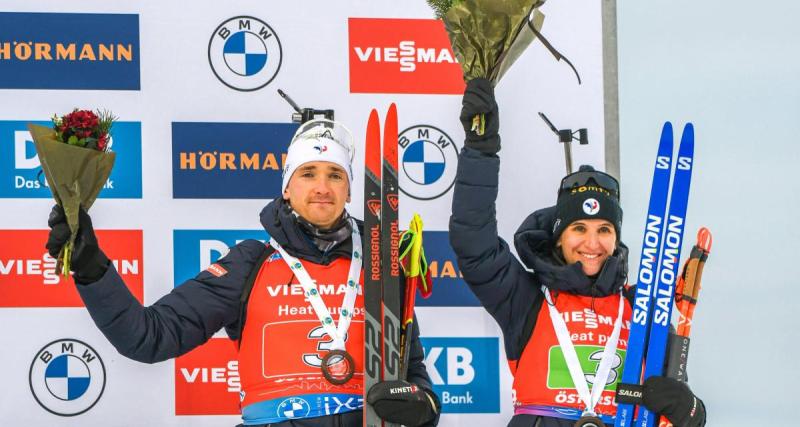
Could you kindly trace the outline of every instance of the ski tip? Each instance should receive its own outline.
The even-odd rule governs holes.
[[[691,135],[693,138],[694,130],[693,123],[689,122],[684,126],[683,134],[685,138],[686,135]]]
[[[673,131],[672,122],[666,121],[663,125],[661,134],[660,143],[662,147],[671,147],[674,141],[673,135]]]

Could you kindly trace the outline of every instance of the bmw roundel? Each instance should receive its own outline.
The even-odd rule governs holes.
[[[210,65],[214,74],[222,83],[231,88],[242,91],[253,91],[264,87],[274,79],[280,68],[282,60],[282,48],[277,35],[267,23],[257,18],[249,16],[238,16],[227,20],[218,26],[213,33],[209,42],[208,55]]]
[[[103,361],[93,348],[81,341],[73,339],[60,339],[46,345],[34,356],[29,373],[29,380],[31,391],[35,399],[44,409],[53,414],[61,416],[73,416],[81,414],[92,408],[102,396],[106,381],[106,374]]]
[[[458,149],[449,136],[438,128],[428,125],[417,125],[406,129],[399,135],[400,163],[398,170],[400,187],[401,191],[410,197],[421,200],[429,200],[437,198],[445,194],[454,185],[458,159]]]

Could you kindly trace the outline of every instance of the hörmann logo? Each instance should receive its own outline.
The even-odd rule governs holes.
[[[349,38],[350,92],[355,93],[409,93],[432,94],[463,94],[464,86],[461,68],[452,52],[447,34],[441,21],[433,19],[398,19],[351,18],[348,20]]]
[[[427,125],[416,125],[403,130],[399,137],[400,157],[401,161],[400,186],[401,191],[413,198],[420,200],[429,200],[438,198],[447,193],[454,185],[458,159],[458,149],[451,138],[443,131],[433,126]]]
[[[177,122],[172,124],[173,154],[173,197],[178,198],[257,198],[271,199],[279,196],[287,148],[297,126],[288,123],[215,123]]]
[[[214,75],[224,84],[233,89],[241,91],[252,91],[262,88],[271,82],[279,72],[282,61],[282,47],[277,35],[267,23],[257,18],[250,16],[238,16],[229,19],[219,25],[214,31],[209,42],[208,57]]]
[[[27,128],[28,122],[51,127],[52,122],[38,121],[0,121],[0,152],[14,155],[0,156],[0,198],[52,198],[52,194],[47,185],[33,141]],[[116,122],[112,129],[111,149],[118,154],[116,163],[109,177],[99,195],[100,198],[141,198],[142,192],[141,178],[142,174],[141,147],[141,124],[137,122]]]
[[[47,241],[49,230],[0,230],[0,242],[15,242],[14,245],[0,245],[0,307],[80,307],[84,305],[77,292],[72,278],[65,278],[56,272],[56,261],[46,251],[42,243]],[[96,230],[98,241],[115,268],[119,272],[132,294],[141,302],[143,297],[142,230]]]
[[[0,88],[27,89],[95,89],[140,90],[139,50],[139,28],[138,15],[126,14],[38,13],[0,12]]]
[[[436,291],[432,293],[430,297],[425,299],[418,297],[416,301],[418,306],[436,307],[441,306],[480,306],[479,302],[464,281],[456,260],[456,256],[449,242],[449,233],[444,231],[424,231],[425,252],[429,265],[429,269]]]
[[[66,417],[79,415],[91,409],[102,396],[106,381],[106,373],[102,359],[92,347],[81,341],[73,339],[60,339],[45,345],[35,356],[30,366],[29,381],[31,391],[35,399],[44,409],[53,414]]]
[[[443,413],[500,413],[499,400],[499,338],[459,338],[421,338],[425,353],[424,361],[434,389],[441,400]]]

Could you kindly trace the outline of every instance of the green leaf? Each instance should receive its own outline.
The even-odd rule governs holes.
[[[77,136],[73,135],[68,138],[67,143],[71,145],[78,145],[79,140],[78,140]]]

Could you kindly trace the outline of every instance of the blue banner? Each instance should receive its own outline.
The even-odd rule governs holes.
[[[295,123],[219,123],[175,122],[172,126],[173,170],[173,198],[253,199],[274,199],[281,194],[282,171],[287,148],[297,127]]]
[[[139,16],[132,14],[39,13],[0,12],[0,88],[13,89],[88,89],[111,90],[140,90]]]
[[[46,183],[33,141],[26,125],[30,123],[51,127],[52,121],[0,121],[0,158],[0,198],[51,198],[52,194]],[[115,122],[111,130],[112,140],[110,149],[116,153],[116,160],[110,176],[100,193],[98,198],[121,198],[130,199],[142,197],[142,157],[141,124],[137,122]]]
[[[193,278],[200,272],[219,259],[227,255],[229,248],[234,246],[243,240],[254,239],[266,242],[268,235],[265,230],[173,230],[174,263],[174,283],[176,287],[189,279]]]
[[[418,295],[416,301],[416,306],[477,306],[481,305],[461,276],[452,247],[449,242],[449,233],[444,231],[424,231],[423,244],[433,282],[433,293],[429,298],[425,299]]]
[[[499,358],[499,339],[495,337],[478,338],[468,337],[438,338],[422,337],[421,341],[425,352],[425,363],[432,382],[434,391],[440,398],[443,413],[500,413]]]

